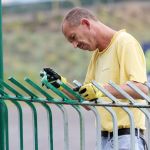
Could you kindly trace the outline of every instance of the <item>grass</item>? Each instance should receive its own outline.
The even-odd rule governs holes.
[[[10,75],[15,77],[23,82],[24,76],[28,76],[32,79],[38,83],[40,83],[40,79],[39,74],[43,67],[51,67],[64,76],[70,81],[76,79],[83,83],[91,53],[85,52],[73,48],[62,35],[60,25],[63,17],[67,10],[63,10],[58,13],[42,12],[41,11],[35,14],[34,14],[8,15],[5,14],[3,23],[4,47],[4,59],[5,77],[6,80]],[[150,5],[143,6],[139,5],[124,4],[122,5],[106,5],[99,7],[91,7],[98,15],[99,19],[109,26],[117,30],[124,28],[137,38],[141,43],[145,41],[150,41],[149,27],[150,25],[150,17],[148,14],[150,9]],[[148,63],[149,64],[150,59],[147,58]],[[143,10],[149,11],[145,13]],[[150,69],[148,64],[148,69]]]

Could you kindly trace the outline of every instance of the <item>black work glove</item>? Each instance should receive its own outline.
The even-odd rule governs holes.
[[[61,90],[62,90],[62,86],[61,88],[60,85],[56,82],[58,79],[64,83],[68,82],[67,81],[64,77],[61,76],[52,69],[50,68],[43,68],[43,69],[46,73],[48,81],[49,82],[55,87],[60,89]]]

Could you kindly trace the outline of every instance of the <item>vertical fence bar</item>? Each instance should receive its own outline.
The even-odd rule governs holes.
[[[5,113],[4,104],[2,103],[5,103],[1,101],[0,104],[0,150],[5,150],[5,134],[4,127],[5,129],[4,123],[4,119]],[[3,52],[2,37],[2,1],[0,0],[0,79],[4,80],[3,79]]]
[[[94,113],[96,121],[96,150],[102,150],[101,145],[101,131],[100,133],[101,129],[101,120],[98,110],[94,107],[90,107],[91,111]]]
[[[82,111],[80,108],[81,107],[76,106],[72,106],[77,112],[79,116],[79,121],[80,119],[79,123],[80,121],[80,150],[85,150],[85,123]]]
[[[5,132],[6,145],[4,146],[6,146],[6,150],[9,150],[9,134],[8,121],[8,111],[7,106],[4,101],[5,113],[5,119],[4,117],[5,121],[5,130],[6,134]]]
[[[4,121],[5,113],[4,103],[1,99],[0,104],[0,150],[5,150],[5,137],[4,139],[5,135],[5,131],[4,128],[5,130],[5,125]]]
[[[23,115],[22,108],[19,102],[11,100],[12,103],[17,107],[19,119],[19,134],[20,138],[19,136],[20,144],[20,150],[24,150],[23,139]]]
[[[31,108],[33,117],[33,124],[34,138],[34,149],[37,150],[38,150],[38,127],[37,116],[37,112],[35,107],[33,103],[29,102],[26,102],[26,105],[27,103],[30,108]]]
[[[0,79],[3,79],[3,45],[2,32],[2,1],[0,0]]]
[[[64,106],[62,105],[57,105],[57,106],[61,111],[63,116],[64,130],[64,150],[69,150],[69,139],[68,126],[68,114]]]
[[[0,109],[1,107],[0,112],[0,128],[1,126],[0,133],[0,138],[1,136],[0,143],[0,150],[9,150],[9,138],[8,134],[9,136],[8,125],[8,112],[7,107],[4,101],[2,100],[0,100]]]
[[[45,109],[46,109],[47,113],[48,122],[49,126],[49,150],[53,150],[53,129],[52,116],[52,112],[49,106],[50,105],[48,105],[45,103],[42,104]]]
[[[147,141],[150,141],[150,119],[149,119],[148,126],[148,137]],[[146,85],[149,89],[150,91],[150,83],[146,83]],[[148,148],[148,150],[150,150],[150,142],[147,142]],[[148,112],[150,113],[149,109]],[[150,116],[149,114],[148,117],[150,118],[149,116]]]
[[[2,112],[3,115],[0,117],[2,117],[4,122],[4,126],[3,126],[2,130],[4,130],[4,135],[5,145],[5,149],[8,150],[9,150],[9,135],[8,120],[8,111],[7,106],[3,100],[1,99],[2,104],[3,102],[3,108],[0,108],[5,110],[5,113]],[[3,85],[0,89],[0,96],[8,96],[8,95],[3,89]]]
[[[106,107],[104,108],[111,114],[113,122],[113,129],[114,137],[113,135],[114,144],[113,150],[114,148],[114,150],[118,150],[118,125],[116,113],[114,112],[112,108]]]

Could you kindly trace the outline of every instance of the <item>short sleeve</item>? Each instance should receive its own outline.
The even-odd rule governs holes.
[[[129,39],[125,40],[119,45],[117,50],[119,63],[120,65],[120,75],[124,75],[123,74],[127,76],[129,81],[135,81],[139,82],[144,83],[147,81],[146,72],[146,66],[145,57],[142,49],[140,45],[135,39],[130,37]]]

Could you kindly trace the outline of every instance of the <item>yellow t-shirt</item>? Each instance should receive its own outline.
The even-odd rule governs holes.
[[[114,35],[109,45],[106,49],[101,52],[100,53],[97,49],[93,54],[88,68],[87,74],[85,79],[85,83],[89,83],[90,81],[94,80],[97,82],[102,84],[107,83],[111,80],[112,81],[119,85],[126,83],[128,81],[135,81],[139,82],[144,83],[147,81],[146,72],[146,66],[144,54],[142,49],[140,45],[134,37],[133,37],[124,30],[121,30]],[[112,118],[109,112],[103,107],[98,107],[98,110],[100,115],[102,119],[102,126],[103,130],[108,131],[112,131],[113,129],[113,125]],[[113,109],[116,113],[118,121],[118,128],[128,128],[130,127],[130,123],[129,118],[127,114],[122,108],[114,107],[113,108]],[[138,109],[134,108],[129,109],[133,112],[135,125],[137,129],[138,128],[145,129],[145,117],[143,113]],[[112,101],[108,98],[104,97],[102,99],[106,101]],[[144,103],[145,101],[143,100],[139,100],[138,98],[138,102]],[[124,102],[129,101],[125,99],[119,100]]]

